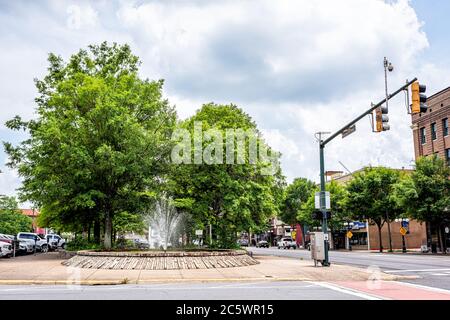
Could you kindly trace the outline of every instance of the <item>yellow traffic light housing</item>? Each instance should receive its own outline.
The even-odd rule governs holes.
[[[389,118],[387,114],[388,114],[388,110],[385,106],[381,106],[375,110],[376,114],[375,121],[376,119],[376,132],[381,132],[390,130],[390,125],[388,124]]]
[[[426,87],[427,86],[419,84],[420,83],[416,81],[411,85],[412,95],[412,103],[411,110],[412,114],[416,114],[426,112],[427,108],[426,101],[427,103],[427,97],[424,93],[426,92]]]

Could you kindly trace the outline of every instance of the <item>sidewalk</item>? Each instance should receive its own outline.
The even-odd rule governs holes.
[[[0,259],[0,285],[11,284],[82,284],[89,285],[112,284],[122,284],[131,283],[136,284],[178,282],[204,282],[233,281],[352,281],[382,280],[389,281],[415,277],[409,277],[386,274],[378,270],[364,269],[341,265],[332,265],[328,268],[314,267],[312,262],[293,259],[268,256],[258,256],[254,257],[261,263],[253,266],[215,269],[175,270],[125,270],[85,269],[66,267],[60,263],[65,260],[56,252],[31,256],[18,257],[14,259]]]

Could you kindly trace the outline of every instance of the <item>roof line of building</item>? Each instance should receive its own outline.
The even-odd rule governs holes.
[[[427,100],[429,100],[435,97],[436,96],[437,96],[448,90],[450,90],[450,86],[448,87],[443,89],[427,98]]]

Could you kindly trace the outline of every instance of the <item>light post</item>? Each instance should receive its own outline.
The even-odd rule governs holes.
[[[388,102],[389,98],[388,91],[387,76],[387,72],[393,72],[394,68],[391,62],[388,61],[386,57],[384,57],[384,66],[385,82],[385,86],[386,104],[386,109],[388,109]]]
[[[397,222],[401,222],[401,227],[406,229],[405,225],[407,224],[405,223],[409,223],[409,219],[407,218],[398,218],[394,220]],[[405,237],[403,233],[402,234],[402,252],[405,253],[407,252],[406,244],[405,239]]]

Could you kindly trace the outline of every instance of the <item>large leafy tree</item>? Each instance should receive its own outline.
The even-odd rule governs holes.
[[[32,219],[29,217],[24,215],[19,211],[18,207],[18,203],[14,197],[0,196],[0,233],[14,235],[20,232],[29,232],[32,228]]]
[[[398,203],[410,217],[436,225],[438,230],[439,244],[442,251],[444,247],[443,236],[441,226],[444,221],[450,221],[450,167],[441,159],[435,155],[427,157],[423,157],[417,160],[415,170],[411,175],[407,176],[396,185],[394,194]]]
[[[236,233],[247,230],[257,231],[266,231],[268,218],[276,215],[279,211],[279,206],[282,196],[283,179],[279,168],[271,174],[264,174],[263,169],[267,167],[267,163],[258,159],[254,164],[249,159],[249,139],[245,143],[245,154],[241,164],[236,161],[232,164],[226,162],[227,129],[251,129],[258,144],[266,146],[257,130],[256,125],[247,114],[234,105],[218,105],[210,103],[205,105],[192,117],[180,124],[180,128],[185,129],[185,133],[189,133],[188,144],[194,146],[194,137],[195,123],[201,123],[203,132],[214,128],[219,134],[215,140],[219,145],[211,154],[219,158],[223,155],[223,162],[209,164],[204,160],[200,163],[173,165],[173,172],[171,178],[171,192],[177,206],[190,213],[196,222],[197,228],[205,228],[211,223],[215,242],[218,247],[229,247],[235,245]],[[200,152],[205,152],[212,143],[204,134]],[[188,147],[186,160],[194,160],[197,149]],[[237,146],[237,139],[232,139],[231,146]],[[236,158],[238,152],[232,151]],[[278,166],[278,155],[275,161]]]
[[[331,218],[327,221],[328,225],[331,230],[338,230],[343,227],[343,222],[348,221],[348,214],[344,205],[346,194],[346,189],[343,185],[339,184],[335,181],[332,181],[326,184],[326,191],[330,191]],[[300,222],[310,226],[315,226],[317,227],[322,225],[322,220],[313,220],[312,217],[315,210],[315,193],[319,191],[319,187],[315,186],[310,192],[307,199],[301,206],[300,210],[298,211],[297,218]]]
[[[299,221],[297,217],[299,212],[299,211],[303,205],[307,202],[311,195],[316,189],[315,183],[305,178],[296,178],[285,190],[284,197],[281,208],[279,216],[282,221],[288,223],[292,225]]]
[[[17,146],[5,142],[5,148],[10,158],[10,166],[16,168],[23,179],[23,185],[20,190],[22,199],[29,200],[42,209],[43,215],[41,221],[72,229],[68,231],[94,223],[94,229],[99,232],[101,223],[104,230],[104,247],[111,248],[114,217],[123,212],[136,213],[150,191],[157,189],[168,164],[171,146],[170,138],[176,119],[174,110],[162,96],[162,81],[152,81],[140,78],[138,74],[139,60],[131,51],[128,45],[105,44],[93,45],[71,56],[67,62],[53,54],[49,55],[48,74],[41,80],[35,81],[39,94],[37,98],[36,119],[26,122],[17,117],[7,122],[8,127],[15,130],[26,129],[31,137]]]
[[[379,238],[380,252],[383,252],[383,247],[381,234],[381,230],[384,224],[388,222],[389,242],[390,251],[392,248],[392,244],[389,223],[401,214],[402,210],[397,204],[396,200],[393,194],[395,184],[399,182],[401,175],[398,171],[382,167],[369,167],[354,175],[353,179],[347,184],[347,195],[345,201],[345,208],[354,219],[369,219],[370,222],[377,225]]]

